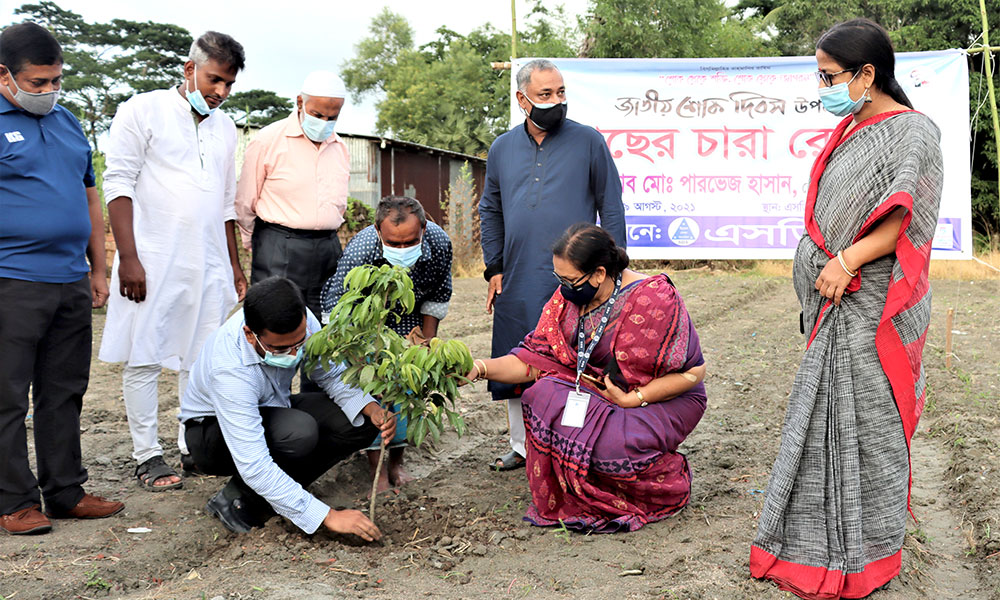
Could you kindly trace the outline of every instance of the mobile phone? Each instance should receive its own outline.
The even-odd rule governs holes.
[[[605,390],[606,387],[603,381],[593,376],[583,373],[581,375],[581,379],[586,382],[600,390]]]

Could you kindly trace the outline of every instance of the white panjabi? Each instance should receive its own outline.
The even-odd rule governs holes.
[[[146,275],[146,299],[138,304],[119,294],[119,256],[114,257],[110,298],[99,358],[108,362],[125,362],[130,366],[158,365],[174,370],[189,369],[206,338],[223,323],[237,301],[225,230],[225,221],[234,220],[236,128],[229,116],[219,110],[199,123],[193,117],[189,103],[173,88],[140,94],[121,104],[111,125],[104,185],[105,200],[112,203],[119,197],[132,198],[133,230],[139,259]]]

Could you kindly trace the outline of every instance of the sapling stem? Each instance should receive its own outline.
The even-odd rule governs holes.
[[[387,445],[385,438],[380,435],[380,452],[371,491],[369,514],[369,518],[373,523],[375,520],[375,510],[377,487],[379,482],[381,471],[383,467]]]

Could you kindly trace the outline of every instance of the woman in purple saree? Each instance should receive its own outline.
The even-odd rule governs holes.
[[[527,472],[533,501],[524,519],[540,526],[563,524],[574,530],[602,533],[633,530],[676,513],[689,502],[691,475],[686,458],[676,449],[698,423],[705,409],[704,364],[698,338],[681,298],[666,275],[649,277],[627,269],[628,258],[607,233],[594,225],[582,224],[571,227],[554,245],[553,270],[561,285],[544,308],[537,326],[509,356],[477,361],[469,379],[483,378],[510,383],[534,381],[522,398],[527,436]]]

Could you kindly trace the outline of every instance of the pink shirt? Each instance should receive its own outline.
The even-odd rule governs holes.
[[[243,234],[244,246],[249,249],[256,215],[265,221],[291,228],[309,230],[336,230],[344,220],[348,192],[349,172],[349,153],[346,145],[336,133],[317,146],[303,134],[297,113],[293,112],[285,119],[266,126],[248,144],[236,192],[235,205],[238,223]]]

